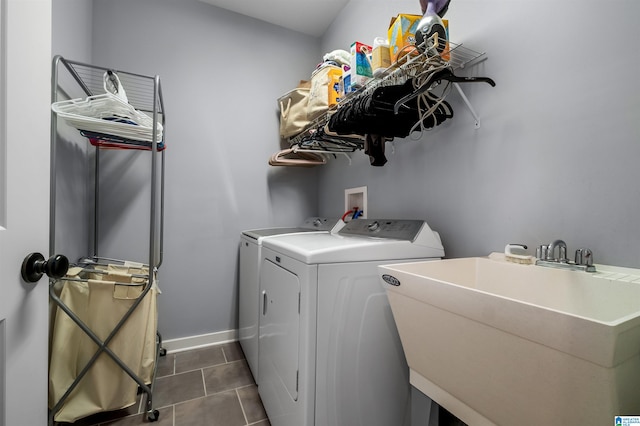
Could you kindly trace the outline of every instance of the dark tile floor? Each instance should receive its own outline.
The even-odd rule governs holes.
[[[78,421],[73,425],[82,426],[127,426],[146,425],[169,426],[270,426],[254,381],[239,344],[235,342],[171,354],[160,358],[154,392],[154,406],[161,412],[158,421],[153,423],[148,422],[140,403],[128,409],[98,414]]]

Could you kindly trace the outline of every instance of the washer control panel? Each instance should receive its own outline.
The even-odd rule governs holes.
[[[308,217],[303,223],[300,227],[307,229],[311,229],[321,231],[330,231],[337,222],[337,218],[313,217]]]
[[[347,223],[338,233],[344,235],[366,236],[370,237],[392,239],[396,239],[412,241],[416,238],[423,226],[424,222],[420,220],[400,220],[378,219],[356,219]]]

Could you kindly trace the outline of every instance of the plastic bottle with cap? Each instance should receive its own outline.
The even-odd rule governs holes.
[[[374,78],[380,78],[384,76],[387,70],[391,65],[390,53],[388,40],[387,40],[382,37],[376,37],[373,42],[372,59],[372,70]]]

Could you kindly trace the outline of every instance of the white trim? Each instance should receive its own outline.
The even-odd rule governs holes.
[[[7,109],[6,92],[7,87],[6,80],[7,71],[6,62],[7,47],[6,0],[0,0],[0,231],[4,231],[7,224],[7,207],[6,203],[7,191],[7,185],[6,140],[7,136],[6,129],[6,113]],[[1,306],[0,313],[3,313]]]
[[[172,353],[201,348],[229,342],[238,341],[238,330],[234,329],[235,330],[230,330],[206,334],[167,340],[163,340],[162,345],[164,349],[166,349],[167,353]]]
[[[6,422],[5,414],[6,412],[5,408],[6,404],[6,375],[5,371],[6,367],[6,350],[5,325],[6,323],[4,318],[0,318],[0,426],[5,426]]]

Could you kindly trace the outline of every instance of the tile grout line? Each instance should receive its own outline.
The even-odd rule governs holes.
[[[176,373],[177,355],[173,355],[172,366],[171,374],[165,377],[174,376],[176,375]],[[170,425],[175,426],[176,422],[176,404],[175,404],[170,405],[170,406],[172,410],[171,417],[172,415],[172,421]]]
[[[209,395],[207,395],[206,383],[204,375],[204,369],[202,368],[199,370],[201,371],[202,383],[203,383],[204,395],[205,397]]]
[[[245,408],[238,390],[252,386],[252,384],[247,384],[231,389],[218,391],[209,396],[206,385],[206,378],[204,374],[204,369],[225,365],[225,364],[246,362],[246,358],[234,359],[230,359],[223,347],[221,347],[224,363],[214,364],[208,366],[185,371],[177,373],[177,361],[178,355],[174,356],[171,362],[171,373],[161,378],[166,378],[200,370],[202,380],[204,395],[195,399],[204,398],[213,395],[234,390],[238,399],[245,422],[245,425],[255,425],[264,421],[264,419],[251,423],[249,423]],[[144,417],[146,412],[144,409],[144,396],[141,396],[138,403],[137,412],[114,419],[109,420],[107,423],[101,422],[95,424],[95,426],[106,426],[109,422],[118,421],[125,418],[132,418],[140,415]],[[176,406],[188,401],[181,401],[181,402],[154,408],[159,409],[171,408],[171,425],[176,426],[177,414]]]
[[[174,355],[171,363],[172,365],[171,374],[162,377],[166,377],[175,376],[176,374],[177,355]],[[153,407],[157,409],[161,408],[170,407],[171,407],[172,413],[171,412],[172,420],[171,425],[174,426],[176,421],[175,416],[176,411],[175,406],[177,404],[173,404],[168,406],[162,407]],[[142,399],[141,397],[139,413],[140,412],[142,412]],[[157,381],[157,376],[156,379]]]
[[[245,420],[245,424],[247,425],[249,424],[247,416],[241,399],[238,390],[238,388],[236,388],[234,389],[237,397]]]
[[[175,403],[172,407],[172,426],[175,426],[176,424],[176,405]]]

